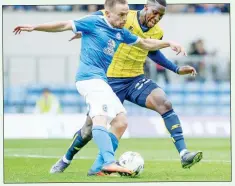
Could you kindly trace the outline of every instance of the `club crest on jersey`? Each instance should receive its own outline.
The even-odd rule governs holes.
[[[116,39],[121,40],[121,34],[118,32],[116,35]]]
[[[114,54],[114,49],[116,46],[116,44],[114,40],[110,39],[109,40],[107,44],[109,45],[107,47],[103,49],[103,52],[108,55],[113,56]]]
[[[103,111],[106,112],[107,112],[108,109],[106,104],[105,104],[101,107],[103,107]]]

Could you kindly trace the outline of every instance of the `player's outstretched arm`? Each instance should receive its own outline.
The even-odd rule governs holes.
[[[149,52],[148,55],[149,58],[156,63],[166,68],[167,69],[172,71],[180,75],[184,75],[191,74],[192,76],[196,76],[197,74],[196,69],[193,67],[188,65],[184,66],[180,66],[180,67],[175,64],[165,57],[163,53],[162,54],[160,50],[156,50],[158,51]]]
[[[165,57],[165,55],[159,50],[155,51],[151,51],[148,53],[148,57],[153,61],[158,64],[164,67],[169,70],[174,71],[172,72],[178,73],[179,67],[174,63]]]
[[[35,31],[52,32],[60,32],[68,30],[72,30],[72,22],[70,21],[62,21],[60,22],[55,22],[47,23],[36,25],[23,25],[15,27],[16,28],[12,31],[16,34],[20,34],[22,32],[20,31],[25,31],[30,32]]]
[[[149,51],[153,51],[158,50],[164,48],[170,47],[173,51],[177,52],[177,55],[181,53],[186,56],[187,56],[187,55],[184,48],[180,45],[176,43],[171,41],[167,41],[152,39],[140,39],[138,43],[134,45],[136,45],[136,46]]]

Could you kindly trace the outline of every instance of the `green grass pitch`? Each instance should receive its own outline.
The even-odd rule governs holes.
[[[206,138],[198,139],[185,139],[189,150],[203,150],[203,160],[190,169],[185,169],[181,168],[179,156],[173,144],[170,139],[155,139],[122,139],[120,142],[116,157],[118,157],[126,151],[135,151],[140,153],[143,157],[145,161],[145,168],[143,173],[137,178],[121,177],[87,177],[86,175],[95,158],[98,151],[94,143],[90,142],[80,153],[75,156],[75,158],[69,168],[62,174],[49,174],[49,171],[52,165],[64,154],[71,142],[71,140],[60,139],[32,140],[28,139],[22,140],[13,140],[8,139],[4,140],[4,183],[10,183],[63,182],[144,182],[187,181],[231,181],[231,158],[230,141],[228,138],[222,139],[210,139]]]

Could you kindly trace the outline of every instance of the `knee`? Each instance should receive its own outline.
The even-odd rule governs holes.
[[[123,129],[121,130],[126,130],[126,129],[128,125],[127,118],[125,118],[120,121],[119,122],[119,128]]]
[[[171,110],[172,110],[172,104],[169,100],[165,99],[161,99],[163,100],[160,102],[157,103],[159,104],[154,104],[154,108],[155,108],[154,110],[158,112],[158,113],[162,115],[163,114]]]
[[[159,89],[156,89],[147,97],[146,106],[151,109],[154,110],[160,114],[163,114],[168,111],[172,109],[172,105],[170,101],[167,98],[165,93],[162,89],[158,88]]]
[[[119,117],[117,121],[116,119],[116,123],[115,121],[114,124],[113,124],[115,128],[120,129],[118,130],[122,129],[120,130],[126,130],[127,126],[128,126],[128,122],[126,117]]]
[[[165,112],[170,111],[168,110],[172,110],[172,103],[170,101],[166,100],[164,100],[163,107]]]

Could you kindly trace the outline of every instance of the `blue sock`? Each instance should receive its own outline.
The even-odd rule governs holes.
[[[109,133],[105,127],[99,126],[93,126],[92,131],[93,139],[94,141],[97,145],[99,149],[104,162],[104,165],[110,164],[114,162],[115,162],[113,146],[112,145],[111,139],[109,135]]]
[[[165,125],[167,129],[171,135],[173,141],[175,146],[179,153],[184,149],[186,149],[186,145],[184,140],[183,133],[180,123],[180,121],[178,117],[174,111],[173,109],[169,111],[162,115],[163,120],[164,118]]]
[[[88,143],[89,139],[88,141],[83,139],[81,135],[81,130],[80,130],[76,132],[73,139],[72,143],[69,148],[65,155],[65,158],[69,161],[71,161],[76,153],[84,146]]]
[[[90,170],[92,172],[99,172],[101,169],[104,163],[103,157],[102,156],[100,152],[99,152],[95,161],[92,166]],[[118,146],[118,142],[119,142],[117,138],[113,133],[109,132],[109,135],[111,139],[114,152],[115,152]]]

